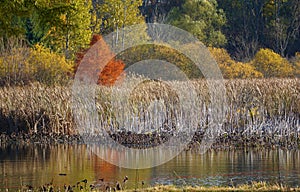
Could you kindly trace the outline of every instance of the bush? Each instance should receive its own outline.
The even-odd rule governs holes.
[[[125,62],[127,66],[134,64],[140,61],[151,60],[158,60],[167,62],[173,65],[169,67],[165,68],[163,67],[167,65],[152,65],[150,70],[148,74],[157,74],[156,77],[164,77],[168,79],[180,79],[181,77],[178,72],[179,70],[184,73],[187,78],[194,79],[203,77],[202,73],[198,68],[193,62],[193,61],[175,49],[172,48],[167,45],[161,44],[157,45],[151,44],[146,44],[127,49],[118,55],[118,58]],[[190,45],[186,45],[186,47],[181,48],[188,50]],[[158,61],[157,64],[161,64]]]
[[[256,54],[252,62],[251,62],[254,67],[264,75],[264,77],[268,78],[273,77],[281,77],[279,78],[288,77],[292,77],[293,75],[293,68],[291,64],[286,59],[281,57],[281,56],[270,49],[260,49]]]
[[[263,77],[263,74],[258,71],[251,65],[247,63],[243,63],[234,61],[230,56],[226,50],[222,48],[211,48],[213,47],[209,48],[209,49],[219,66],[223,75],[223,77],[228,79],[237,78],[245,79],[246,78],[259,78]]]
[[[57,83],[62,84],[67,83],[71,76],[72,71],[73,63],[67,60],[64,56],[51,52],[50,49],[44,47],[40,45],[36,45],[33,49],[30,50],[30,55],[28,59],[28,63],[32,68],[33,76],[33,80],[34,80],[47,84],[53,84]]]
[[[225,78],[233,79],[234,78],[246,79],[249,78],[262,78],[263,76],[263,74],[255,69],[253,66],[247,63],[236,62],[232,64],[233,65],[223,67],[223,74]]]
[[[27,84],[30,82],[38,81],[42,83],[49,84],[63,84],[67,82],[71,76],[72,68],[72,63],[66,60],[64,56],[54,53],[40,45],[37,45],[32,48],[29,48],[25,46],[16,47],[8,48],[2,51],[0,55],[0,85],[22,85]]]
[[[14,48],[10,48],[7,50],[1,52],[0,59],[0,85],[15,84],[23,84],[27,82],[28,82],[31,77],[30,71],[30,67],[27,59],[30,53],[30,49],[29,48],[21,47],[18,47]]]

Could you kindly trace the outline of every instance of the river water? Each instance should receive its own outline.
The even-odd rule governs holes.
[[[35,187],[51,182],[56,186],[73,185],[82,180],[87,178],[89,184],[93,183],[99,185],[115,185],[116,181],[122,182],[124,177],[128,176],[129,180],[126,184],[127,188],[142,187],[142,181],[144,181],[144,187],[160,184],[191,185],[196,186],[206,185],[207,186],[223,186],[250,183],[253,181],[265,181],[273,183],[279,183],[293,187],[300,186],[300,150],[282,150],[278,149],[274,150],[237,150],[209,151],[203,155],[191,152],[183,152],[172,160],[162,165],[150,169],[134,170],[126,169],[117,167],[106,162],[98,157],[84,145],[59,145],[49,146],[29,145],[20,147],[11,146],[0,148],[0,189],[8,188],[13,189],[19,188],[23,185],[31,185]]]

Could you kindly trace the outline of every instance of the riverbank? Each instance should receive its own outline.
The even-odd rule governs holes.
[[[274,137],[274,135],[256,135],[254,134],[250,136],[238,135],[222,135],[216,138],[216,141],[212,144],[211,149],[216,150],[243,149],[251,148],[252,149],[257,149],[261,148],[268,149],[276,149],[280,148],[285,150],[300,149],[300,138],[295,138],[287,142],[287,139],[279,135]],[[0,147],[4,147],[8,145],[18,146],[29,145],[50,145],[65,144],[72,145],[85,144],[85,142],[81,135],[76,135],[52,134],[34,134],[18,133],[6,134],[2,133],[0,136]],[[142,149],[154,147],[159,145],[168,140],[168,136],[162,136],[158,134],[156,136],[152,134],[145,134],[141,135],[135,134],[123,134],[123,136],[121,137],[112,136],[111,138],[115,140],[122,145],[129,147]],[[189,151],[193,151],[197,152],[200,148],[201,144],[202,135],[196,133],[193,138],[191,142],[186,146],[185,150]]]

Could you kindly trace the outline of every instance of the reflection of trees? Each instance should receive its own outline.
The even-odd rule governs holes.
[[[202,155],[193,154],[189,153],[183,154],[175,158],[169,163],[153,168],[152,177],[156,177],[165,173],[170,173],[164,176],[173,179],[178,179],[177,175],[184,179],[193,177],[205,179],[210,176],[215,177],[219,177],[220,180],[224,179],[227,183],[231,183],[232,178],[234,183],[239,182],[243,183],[247,182],[245,178],[249,180],[258,180],[265,179],[270,182],[281,183],[284,185],[295,185],[296,181],[300,178],[297,174],[300,169],[300,151],[294,150],[289,151],[283,150],[268,150],[264,149],[262,150],[236,150],[216,151],[212,151]],[[280,182],[279,179],[279,172],[280,174]]]
[[[65,184],[73,184],[85,178],[91,181],[94,177],[92,170],[91,163],[87,157],[87,151],[85,145],[78,145],[74,146],[66,145],[42,146],[38,145],[29,145],[27,146],[10,146],[0,149],[0,160],[1,158],[0,177],[0,187],[15,187],[19,188],[22,184],[24,185],[29,184],[37,187],[50,182],[53,178],[53,184],[61,186]],[[66,173],[66,176],[59,176],[59,173]]]
[[[99,181],[100,177],[114,185],[116,180],[121,183],[126,174],[129,179],[126,187],[135,187],[136,179],[141,188],[141,180],[145,181],[146,186],[150,184],[152,180],[164,179],[169,178],[174,179],[178,178],[174,173],[174,171],[182,178],[190,177],[205,178],[219,176],[219,179],[224,179],[225,181],[230,178],[238,179],[246,177],[250,179],[267,179],[274,178],[274,182],[280,182],[284,185],[296,185],[300,178],[299,172],[300,168],[300,150],[242,150],[212,151],[202,155],[184,152],[169,162],[160,166],[149,169],[144,169],[139,171],[120,168],[104,161],[91,152],[85,145],[75,145],[37,146],[30,145],[26,146],[11,146],[0,149],[0,188],[5,187],[20,187],[21,183],[37,186],[50,182],[52,178],[55,185],[60,187],[64,184],[75,184],[76,182],[86,178],[90,182]],[[66,173],[68,176],[59,176],[58,173]],[[115,151],[111,150],[109,154],[114,155]]]
[[[104,182],[98,180],[97,182],[100,186],[102,184],[115,186],[115,182],[118,181],[121,183],[122,187],[124,187],[124,183],[122,182],[125,176],[128,176],[129,179],[127,183],[126,181],[125,187],[127,188],[131,188],[135,187],[137,181],[139,187],[141,187],[141,181],[145,181],[146,183],[150,183],[147,181],[150,181],[151,177],[152,169],[146,169],[135,171],[137,170],[131,169],[126,169],[118,167],[117,166],[104,161],[96,155],[94,154],[92,155],[92,159],[94,170],[95,178],[103,178]],[[116,151],[110,148],[104,149],[100,147],[96,149],[94,147],[94,152],[98,154],[102,151],[105,150],[105,154],[111,156],[111,158],[118,158],[118,155],[116,155]],[[123,155],[127,155],[129,154],[125,154]]]
[[[255,175],[259,175],[263,177],[270,177],[274,178],[274,182],[283,184],[288,185],[292,184],[291,182],[298,180],[300,176],[294,179],[288,178],[289,174],[295,170],[300,170],[299,157],[300,159],[300,152],[296,150],[289,151],[285,150],[278,149],[276,150],[258,150],[242,151],[238,153],[237,162],[238,164],[235,171],[243,170],[252,173],[255,177]],[[293,173],[292,175],[297,175]]]

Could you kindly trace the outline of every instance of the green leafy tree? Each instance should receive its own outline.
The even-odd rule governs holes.
[[[220,46],[226,44],[226,39],[224,35],[221,31],[222,26],[226,23],[226,19],[223,10],[218,9],[218,5],[216,0],[186,0],[181,7],[176,7],[171,10],[168,16],[168,22],[173,25],[188,31],[194,35],[207,46]]]
[[[20,1],[22,0],[1,0],[0,3],[0,37],[7,39],[13,36],[15,37],[19,37],[24,35],[25,34],[25,30],[26,18],[28,18],[30,14],[30,7],[32,6],[28,6],[28,4],[26,0]]]
[[[185,0],[162,0],[158,1],[148,0],[143,0],[143,4],[141,8],[141,11],[144,16],[147,23],[165,23],[167,16],[169,12],[173,7],[177,7],[181,5],[184,1]]]
[[[142,23],[144,22],[144,19],[141,14],[139,8],[142,4],[142,0],[105,0],[104,2],[99,4],[98,7],[99,13],[103,23],[102,24],[103,27],[100,32],[103,33],[108,33],[119,29],[125,26]]]
[[[91,27],[91,16],[90,12],[92,8],[92,4],[91,0],[71,0],[66,2],[56,1],[40,1],[36,2],[35,7],[35,12],[32,17],[33,26],[33,32],[40,40],[45,46],[49,47],[53,50],[59,52],[64,53],[67,58],[72,58],[79,49],[87,47],[91,37],[92,32]]]

